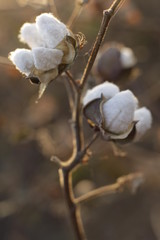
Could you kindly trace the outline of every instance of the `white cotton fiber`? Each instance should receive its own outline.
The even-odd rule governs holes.
[[[129,68],[134,66],[135,65],[137,61],[135,56],[132,50],[132,49],[126,47],[122,47],[120,53],[120,60],[123,67],[124,68]]]
[[[95,99],[100,98],[102,94],[103,94],[103,95],[107,100],[109,99],[119,92],[119,90],[118,86],[112,83],[108,82],[104,82],[103,84],[98,85],[92,89],[87,91],[87,92],[83,99],[83,104],[84,106],[87,105],[87,104]]]
[[[36,18],[36,25],[39,32],[42,38],[45,42],[47,47],[50,48],[55,48],[64,38],[68,33],[68,30],[66,26],[51,14],[45,13],[43,13]]]
[[[134,120],[137,121],[136,126],[136,136],[135,140],[137,140],[143,136],[148,129],[151,128],[152,120],[152,116],[150,111],[145,107],[139,109],[137,109],[134,114]]]
[[[20,31],[19,38],[21,42],[27,43],[30,48],[39,47],[43,47],[45,46],[45,42],[42,39],[38,31],[35,23],[26,23],[21,27]]]
[[[34,67],[33,56],[31,50],[23,49],[16,49],[16,50],[10,53],[9,58],[13,63],[19,71],[27,75],[28,76],[31,72]]]
[[[45,71],[53,69],[57,67],[61,62],[63,56],[63,52],[61,50],[55,49],[51,49],[40,47],[38,48],[36,48],[32,49],[34,61],[35,67],[39,70]]]
[[[131,91],[127,90],[116,94],[116,95],[109,100],[103,104],[103,109],[102,107],[104,117],[105,127],[108,131],[116,134],[120,134],[126,132],[129,128],[132,122],[133,122],[134,112],[136,108],[137,104],[137,101],[135,97],[132,93]]]

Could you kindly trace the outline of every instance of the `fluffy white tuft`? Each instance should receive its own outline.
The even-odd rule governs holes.
[[[116,95],[109,100],[103,104],[103,111],[105,126],[106,130],[113,133],[118,134],[124,133],[128,130],[130,126],[133,121],[134,116],[134,112],[136,108],[137,104],[137,101],[135,97],[132,93],[131,91],[127,90],[116,94]]]
[[[63,56],[63,52],[61,50],[55,49],[51,49],[40,47],[38,48],[36,48],[32,49],[34,61],[35,67],[39,70],[45,71],[53,69],[57,67],[61,62]]]
[[[55,48],[64,38],[68,33],[68,29],[67,29],[66,25],[61,22],[51,14],[45,13],[43,13],[36,18],[36,25],[39,32],[42,38],[45,42],[47,47],[50,48]]]
[[[10,53],[9,58],[13,63],[19,71],[27,75],[28,76],[31,72],[34,67],[33,56],[31,50],[23,49],[16,49],[16,50]]]
[[[95,99],[100,98],[102,94],[103,94],[103,95],[107,100],[111,98],[116,94],[119,92],[119,88],[115,84],[108,82],[103,82],[105,83],[96,86],[92,89],[87,91],[87,92],[83,99],[83,104],[84,106],[87,105],[87,104]]]
[[[26,43],[27,43],[30,48],[45,46],[45,42],[42,39],[38,31],[35,23],[27,23],[23,24],[23,25],[20,30],[19,38],[21,42]]]
[[[120,54],[120,59],[121,63],[124,68],[128,68],[133,67],[136,63],[137,61],[135,56],[132,50],[132,49],[126,47],[122,47]]]
[[[137,109],[134,114],[134,120],[137,121],[136,128],[136,135],[135,140],[139,140],[145,133],[147,130],[151,128],[152,120],[152,116],[150,111],[145,107],[139,109]]]

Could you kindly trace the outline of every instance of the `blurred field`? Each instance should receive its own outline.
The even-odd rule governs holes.
[[[11,66],[6,61],[9,52],[17,48],[26,47],[18,41],[17,35],[22,24],[27,21],[32,22],[37,15],[45,11],[49,12],[49,6],[32,4],[26,6],[23,1],[8,0],[4,1],[0,0],[0,113],[0,240],[54,240],[74,240],[65,205],[59,184],[57,166],[49,160],[51,155],[58,155],[64,160],[71,154],[72,140],[69,122],[70,114],[63,77],[52,83],[38,104],[35,104],[38,93],[37,87],[30,84]],[[74,175],[74,181],[76,193],[80,191],[76,184],[82,180],[89,180],[91,185],[84,181],[81,188],[85,190],[89,186],[96,187],[112,183],[120,176],[138,171],[144,172],[145,182],[135,195],[123,193],[108,197],[102,197],[84,204],[81,209],[85,228],[89,240],[160,240],[160,114],[160,16],[159,12],[160,6],[160,0],[144,1],[134,0],[126,3],[111,23],[105,42],[110,41],[120,42],[133,49],[138,59],[137,69],[140,74],[135,78],[121,83],[121,89],[130,88],[139,99],[141,106],[145,105],[150,109],[153,115],[153,124],[152,128],[139,143],[121,147],[121,150],[127,153],[126,157],[115,156],[110,143],[99,140],[92,146],[93,155],[88,164],[79,169]],[[102,8],[109,6],[110,1],[96,0],[90,0],[90,4],[84,10],[74,26],[74,32],[83,32],[86,36],[88,43],[79,55],[71,70],[75,77],[81,76],[82,70],[87,60],[86,52],[90,50],[98,30],[102,15]],[[60,19],[66,22],[71,13],[74,3],[70,0],[55,0]],[[92,132],[84,119],[86,139],[92,137]],[[94,81],[90,76],[90,85]]]

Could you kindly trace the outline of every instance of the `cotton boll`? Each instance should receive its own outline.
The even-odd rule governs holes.
[[[38,48],[36,48],[32,49],[34,61],[35,67],[40,70],[45,71],[56,68],[61,62],[63,56],[63,52],[60,50],[55,49],[51,49],[40,47]]]
[[[20,31],[19,38],[21,42],[27,43],[30,48],[45,46],[45,42],[42,39],[38,31],[35,23],[31,24],[32,23],[26,23],[21,27]]]
[[[34,67],[33,56],[31,50],[23,49],[16,49],[16,50],[10,53],[9,58],[13,63],[19,71],[27,75],[28,76],[31,72]]]
[[[136,108],[137,104],[137,101],[135,97],[132,93],[131,91],[127,90],[116,94],[116,95],[109,100],[104,103],[102,107],[102,109],[104,120],[104,129],[107,131],[117,134],[121,134],[127,132],[131,125],[133,121],[134,116],[134,112]]]
[[[139,140],[145,133],[150,127],[151,129],[152,120],[152,116],[150,111],[145,107],[139,109],[137,109],[134,114],[134,121],[137,121],[136,126],[136,135],[135,140]]]
[[[108,100],[109,99],[119,92],[119,87],[114,84],[109,82],[105,82],[102,84],[98,85],[92,89],[87,91],[87,92],[84,98],[83,99],[83,104],[84,106],[88,104],[90,102],[96,99],[101,98],[101,96],[102,94],[104,98]]]
[[[68,33],[68,30],[66,26],[51,14],[44,13],[42,14],[36,18],[36,25],[39,32],[42,38],[45,42],[48,48],[55,48],[64,38]]]
[[[129,68],[133,67],[136,63],[137,61],[135,56],[132,50],[132,49],[126,47],[122,47],[120,53],[120,60],[123,67],[124,68]]]

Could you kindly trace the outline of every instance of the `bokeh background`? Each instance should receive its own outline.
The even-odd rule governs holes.
[[[0,0],[0,7],[0,145],[0,240],[54,240],[70,240],[74,239],[63,196],[60,188],[58,176],[58,168],[50,159],[50,155],[57,155],[65,160],[70,156],[72,149],[72,139],[69,121],[70,117],[70,111],[64,84],[65,78],[61,77],[51,84],[38,104],[35,103],[38,93],[37,86],[32,85],[25,79],[9,63],[7,59],[8,53],[17,48],[26,47],[18,41],[17,35],[22,24],[27,21],[32,22],[38,14],[44,12],[55,11],[53,1],[21,0]],[[160,111],[160,16],[159,12],[160,6],[160,0],[144,1],[128,0],[112,21],[104,42],[115,41],[120,42],[133,49],[138,60],[134,76],[120,82],[121,89],[131,89],[139,99],[142,106],[147,106],[153,114],[153,127],[140,142],[120,147],[120,153],[126,153],[125,157],[114,153],[111,144],[100,139],[91,147],[93,154],[89,162],[74,173],[73,179],[76,195],[80,194],[90,189],[115,182],[117,178],[123,175],[138,171],[144,173],[145,181],[136,194],[122,193],[110,196],[97,198],[82,205],[82,216],[86,232],[89,240],[160,240]],[[75,77],[79,78],[87,60],[88,54],[96,36],[102,16],[102,11],[109,6],[110,1],[98,0],[91,0],[85,8],[73,28],[74,32],[83,32],[86,36],[88,43],[80,53],[71,70]],[[57,11],[62,21],[67,22],[74,6],[74,0],[55,0]],[[84,120],[86,140],[92,137],[92,131]],[[96,82],[93,73],[89,80],[90,85]]]

